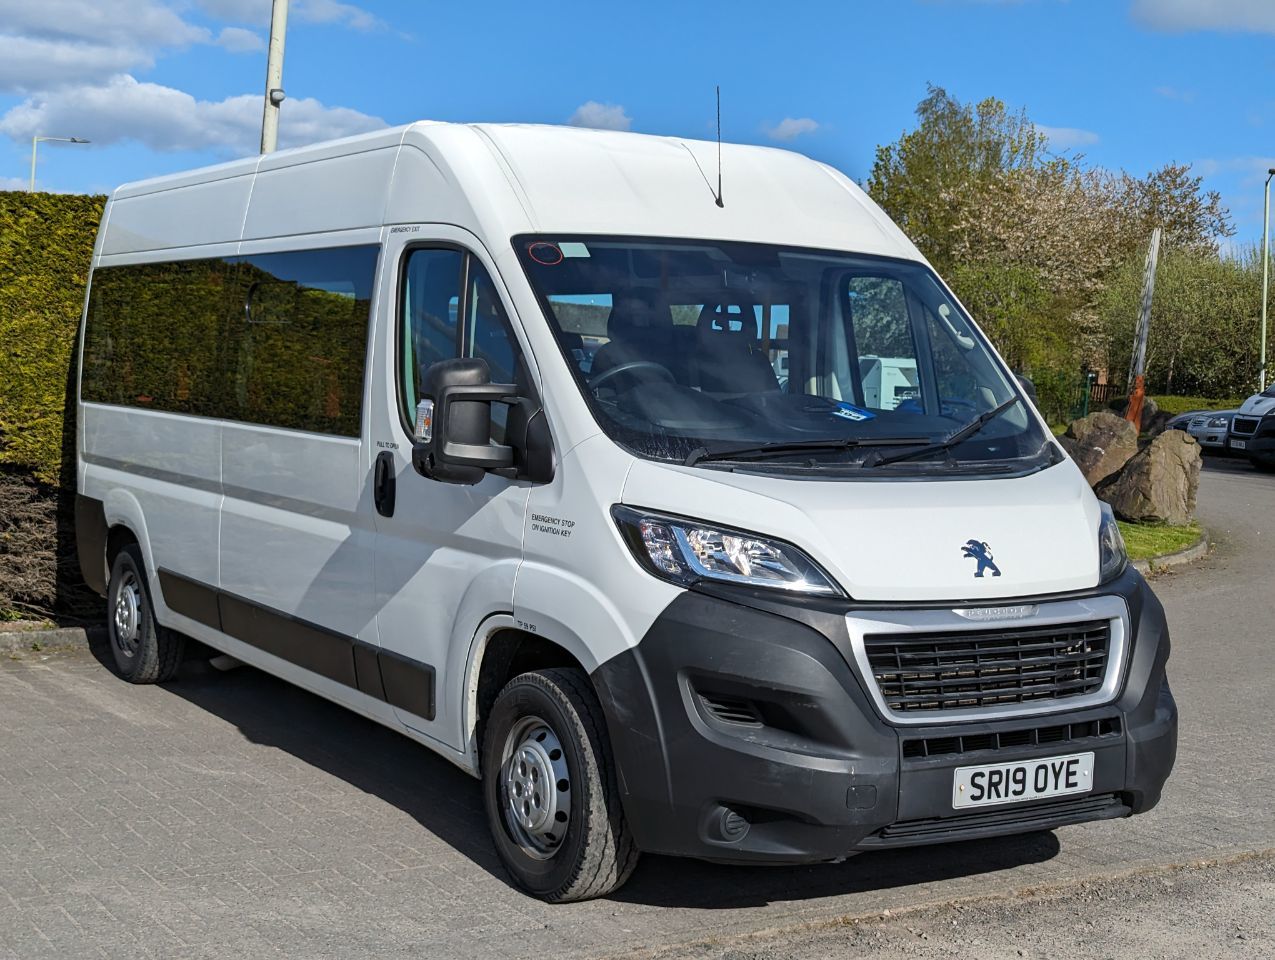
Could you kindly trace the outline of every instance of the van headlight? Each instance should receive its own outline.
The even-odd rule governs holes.
[[[1105,583],[1117,577],[1124,572],[1128,559],[1125,544],[1111,507],[1103,501],[1100,505],[1102,513],[1099,530],[1100,566],[1100,583]]]
[[[640,564],[660,578],[686,587],[702,579],[758,587],[772,588],[818,596],[845,596],[829,576],[799,549],[791,545],[735,529],[672,517],[617,505],[611,510],[624,538]]]

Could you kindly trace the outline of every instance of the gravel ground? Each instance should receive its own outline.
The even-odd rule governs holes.
[[[915,958],[990,960],[1026,958],[1125,958],[1183,960],[1242,958],[1246,960],[1275,957],[1275,850],[1262,854],[1163,869],[982,900],[971,900],[894,915],[823,923],[808,928],[760,933],[731,943],[704,943],[654,955],[704,960],[798,960],[833,957],[884,960]]]

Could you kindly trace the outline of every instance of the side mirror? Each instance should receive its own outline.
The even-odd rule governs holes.
[[[488,362],[478,358],[458,358],[435,363],[426,370],[416,426],[417,437],[412,456],[413,466],[422,476],[443,482],[472,485],[480,482],[487,473],[545,482],[553,477],[553,452],[543,411],[531,401],[518,395],[515,384],[491,384]],[[491,443],[491,405],[498,402],[511,407],[506,425],[511,445]]]
[[[1031,401],[1034,405],[1039,403],[1036,387],[1032,380],[1022,374],[1015,374],[1017,380],[1023,392]]]

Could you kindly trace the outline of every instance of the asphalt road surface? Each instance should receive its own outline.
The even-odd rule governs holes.
[[[691,956],[733,958],[795,956],[1090,956],[1193,956],[1274,956],[1271,859],[1243,855],[1275,849],[1275,639],[1270,547],[1275,531],[1275,480],[1236,462],[1210,459],[1200,488],[1200,515],[1218,541],[1212,558],[1154,580],[1174,633],[1171,679],[1182,711],[1178,765],[1158,809],[1139,818],[1064,828],[1051,834],[864,855],[838,865],[753,870],[648,856],[627,886],[611,899],[549,907],[510,888],[490,846],[477,783],[407,739],[249,668],[223,674],[197,669],[164,687],[134,687],[116,679],[94,654],[30,655],[0,664],[0,960],[44,958],[493,957]]]

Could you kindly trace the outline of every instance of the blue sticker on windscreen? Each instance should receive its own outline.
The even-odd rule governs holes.
[[[854,421],[864,421],[876,418],[875,414],[869,411],[845,402],[838,402],[835,409],[831,411],[832,415]]]

